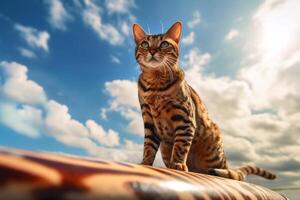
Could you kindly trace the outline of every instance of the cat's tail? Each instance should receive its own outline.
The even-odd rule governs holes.
[[[214,169],[212,168],[208,170],[208,174],[222,177],[227,178],[233,179],[241,181],[244,181],[246,176],[251,174],[256,175],[272,180],[276,178],[276,175],[264,169],[258,167],[254,165],[246,165],[236,169]]]

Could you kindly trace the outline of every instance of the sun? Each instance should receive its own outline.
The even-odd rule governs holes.
[[[296,50],[293,48],[299,48],[299,45],[296,43],[299,42],[300,26],[299,20],[300,18],[300,1],[296,0],[288,0],[281,3],[280,2],[269,4],[269,7],[266,7],[265,10],[258,14],[256,17],[260,25],[260,31],[258,43],[258,47],[262,54],[263,59],[267,61],[276,62],[282,60],[292,50]]]

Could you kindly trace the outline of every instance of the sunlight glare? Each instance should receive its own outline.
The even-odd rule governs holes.
[[[178,181],[167,181],[169,182],[164,182],[163,181],[162,186],[168,188],[172,190],[181,191],[185,191],[189,192],[196,191],[200,190],[199,185],[198,187],[194,185],[191,184]]]
[[[273,62],[282,60],[286,54],[287,54],[294,48],[295,44],[300,32],[300,24],[299,26],[300,14],[299,10],[300,8],[300,1],[296,0],[290,0],[283,3],[276,5],[263,15],[259,16],[258,20],[260,21],[261,26],[261,30],[260,43],[259,47],[262,52],[264,59]]]

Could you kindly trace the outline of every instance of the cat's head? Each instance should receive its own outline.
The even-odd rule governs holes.
[[[182,30],[182,26],[180,22],[175,22],[171,27],[166,33],[154,35],[150,35],[145,32],[138,24],[133,24],[133,33],[136,45],[136,49],[135,53],[136,59],[142,69],[145,68],[150,69],[158,69],[162,67],[172,67],[176,65],[178,61],[179,51],[179,43],[181,35]]]

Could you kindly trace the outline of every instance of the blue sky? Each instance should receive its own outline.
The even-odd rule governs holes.
[[[148,33],[159,33],[165,31],[178,19],[183,22],[183,33],[180,45],[180,62],[186,73],[186,79],[198,92],[208,108],[210,115],[220,126],[224,134],[225,148],[229,162],[233,167],[252,162],[272,170],[281,175],[277,183],[264,182],[258,179],[259,183],[277,187],[287,183],[293,186],[299,185],[300,157],[294,152],[299,152],[299,128],[300,91],[298,78],[299,73],[300,52],[299,39],[300,27],[298,21],[300,4],[295,0],[278,1],[274,0],[262,1],[219,1],[149,1],[125,0],[87,1],[35,0],[29,1],[5,0],[0,2],[0,145],[35,150],[84,155],[138,163],[142,155],[143,132],[141,118],[138,107],[136,81],[140,72],[134,57],[134,44],[131,31],[132,23],[138,22]],[[161,165],[161,161],[158,157],[155,165]]]

